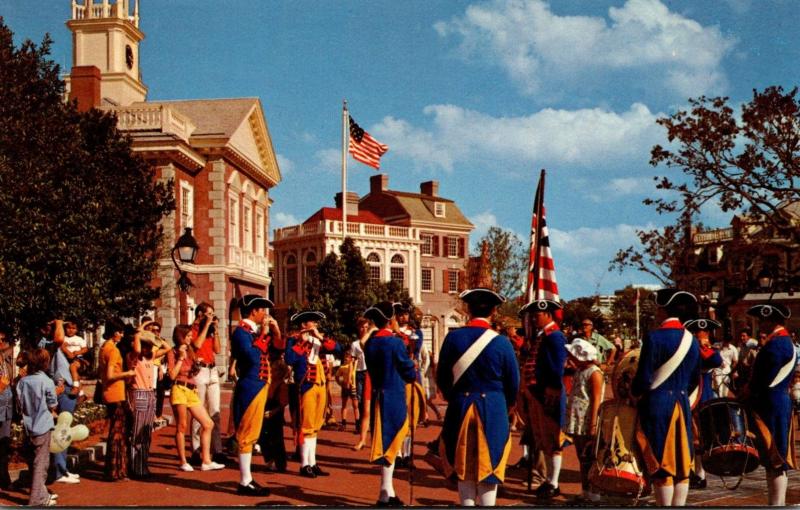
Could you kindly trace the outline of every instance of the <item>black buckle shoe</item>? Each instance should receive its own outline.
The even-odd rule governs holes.
[[[312,478],[316,478],[317,476],[312,466],[302,466],[299,471],[299,473],[301,477]]]
[[[245,485],[238,484],[237,490],[237,494],[245,496],[266,497],[270,495],[270,491],[268,488],[261,486],[253,480],[249,484]]]
[[[702,490],[707,488],[707,482],[705,478],[701,478],[698,476],[693,474],[690,477],[690,481],[689,483],[690,489],[698,489]]]
[[[556,496],[560,495],[560,489],[554,486],[546,481],[540,485],[534,492],[537,498],[550,499]]]
[[[321,477],[329,476],[329,473],[326,472],[321,469],[318,465],[313,465],[315,466],[311,466],[311,468],[313,472],[316,476]]]

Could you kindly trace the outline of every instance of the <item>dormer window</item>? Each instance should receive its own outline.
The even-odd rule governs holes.
[[[441,218],[445,217],[446,213],[445,203],[441,202],[435,202],[434,207],[434,213],[436,217],[440,217]]]

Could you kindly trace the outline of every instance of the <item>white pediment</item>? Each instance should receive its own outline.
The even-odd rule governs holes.
[[[264,118],[263,112],[257,102],[229,138],[227,145],[246,158],[257,168],[276,183],[280,182],[281,175],[274,152],[270,136]]]

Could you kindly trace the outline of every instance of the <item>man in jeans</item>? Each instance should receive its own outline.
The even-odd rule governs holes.
[[[218,319],[212,306],[208,303],[202,302],[196,306],[196,318],[192,328],[193,335],[192,344],[194,349],[199,371],[195,378],[198,396],[214,422],[214,428],[212,434],[211,449],[213,461],[219,463],[225,463],[220,433],[220,387],[219,376],[215,362],[216,356],[221,350],[220,341],[217,333]],[[193,419],[191,440],[193,449],[192,462],[196,464],[200,464],[200,424]]]
[[[65,352],[65,346],[59,345],[52,358],[51,365],[51,370],[52,378],[57,386],[63,386],[63,392],[58,395],[58,407],[57,411],[59,414],[63,412],[74,413],[77,403],[78,394],[77,389],[79,383],[73,380],[70,369],[70,362]],[[71,473],[67,470],[67,450],[61,452],[52,454],[51,461],[53,478],[55,482],[62,483],[75,484],[80,482],[79,475]],[[74,386],[77,391],[72,391]]]

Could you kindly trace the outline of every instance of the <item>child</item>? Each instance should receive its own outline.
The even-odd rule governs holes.
[[[84,360],[83,355],[89,352],[86,340],[81,336],[77,334],[79,329],[77,324],[74,320],[69,320],[64,322],[65,337],[61,347],[70,363],[69,368],[73,383],[71,392],[75,395],[82,396],[84,395],[80,387],[80,377],[79,370],[84,365],[88,365],[88,361]]]
[[[144,331],[145,323],[142,323],[134,336],[133,349],[127,356],[127,366],[136,373],[128,386],[128,402],[133,414],[133,419],[129,449],[129,454],[131,469],[131,474],[134,478],[141,479],[149,477],[148,460],[150,445],[155,413],[155,376],[153,368],[153,354],[155,336],[152,332]]]
[[[348,400],[350,400],[352,410],[355,424],[359,424],[358,399],[355,381],[356,373],[356,369],[354,360],[350,353],[345,353],[344,357],[344,361],[338,369],[335,376],[336,382],[341,386],[341,423],[340,430],[346,431],[346,409]],[[357,425],[355,432],[359,432]]]
[[[20,380],[17,387],[18,398],[29,445],[29,450],[32,454],[31,487],[29,506],[56,506],[56,496],[48,492],[45,486],[49,464],[49,453],[51,431],[54,429],[57,404],[56,389],[54,382],[47,374],[50,362],[50,356],[46,349],[38,348],[31,353],[28,365],[28,374]]]
[[[592,448],[597,430],[597,422],[600,405],[603,401],[604,385],[604,379],[602,371],[597,363],[597,349],[587,341],[578,337],[565,347],[569,354],[569,360],[574,365],[576,370],[573,378],[573,382],[567,405],[567,428],[566,433],[572,435],[580,463],[581,479],[583,492],[582,496],[585,501],[599,501],[600,495],[592,492],[588,478],[589,470],[593,461],[592,454]]]

